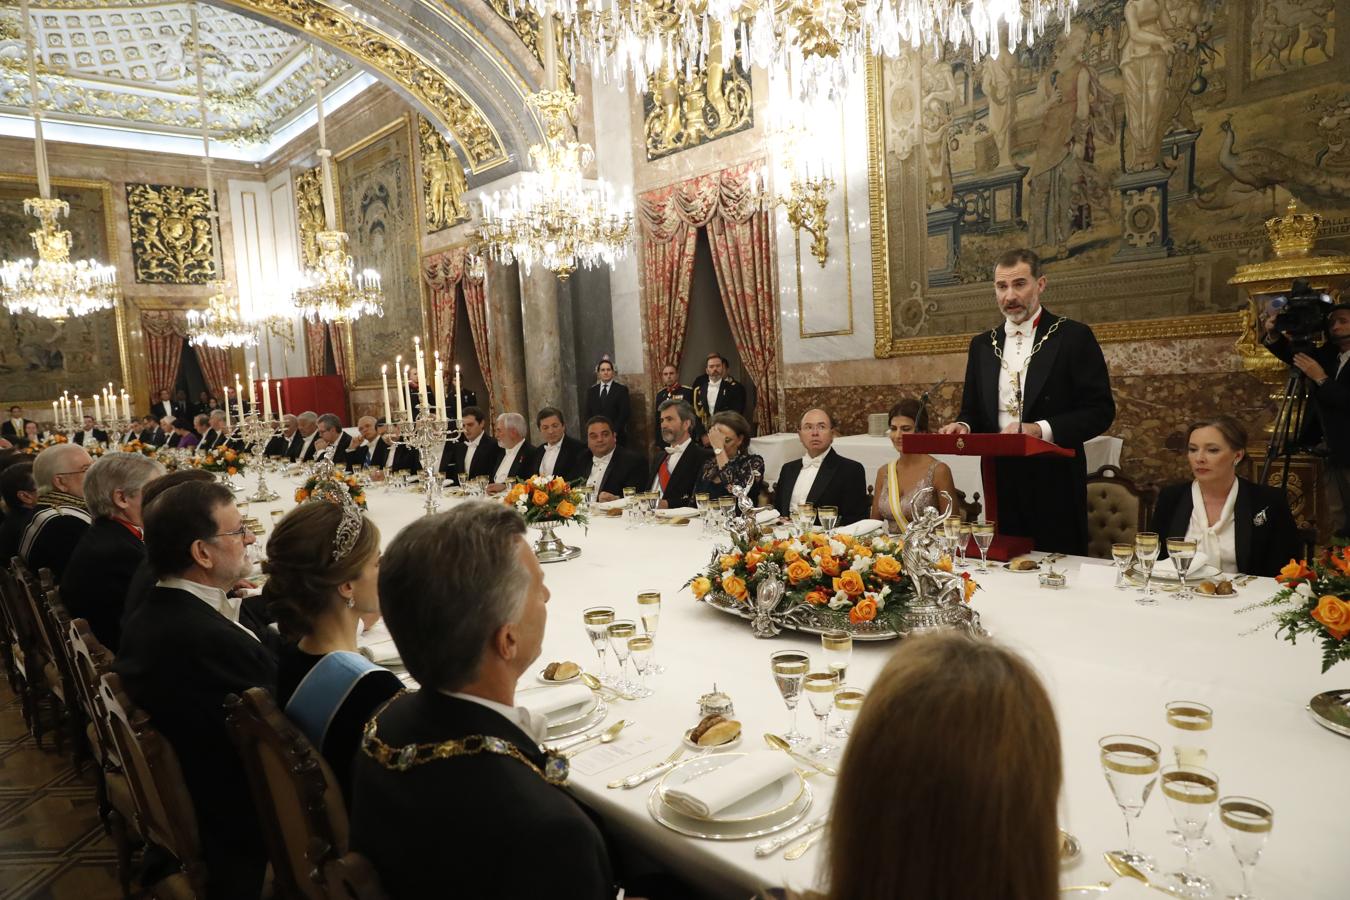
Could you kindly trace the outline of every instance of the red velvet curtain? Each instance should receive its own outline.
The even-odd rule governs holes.
[[[646,341],[647,369],[655,385],[665,364],[679,365],[682,355],[688,317],[688,307],[698,227],[705,224],[714,204],[708,202],[707,192],[699,189],[697,179],[678,185],[642,194],[638,204],[642,258],[642,293],[647,329]]]
[[[161,390],[173,390],[178,375],[183,345],[186,338],[186,320],[182,313],[166,310],[143,310],[141,314],[141,324],[146,353],[149,388],[155,398]]]
[[[315,322],[305,319],[304,324],[307,366],[309,376],[320,376],[325,374],[325,325],[321,322]]]
[[[490,337],[488,323],[488,312],[484,278],[473,279],[466,276],[462,282],[468,321],[478,363],[487,391],[487,409],[490,413],[496,409],[494,401],[494,385],[490,360]]]
[[[433,347],[441,352],[442,357],[447,363],[447,382],[453,371],[458,294],[457,286],[463,290],[464,300],[476,357],[487,391],[487,407],[492,410],[494,393],[491,362],[485,283],[484,278],[472,279],[466,270],[467,249],[459,246],[425,258],[423,266],[423,276],[432,291],[433,329]]]
[[[229,353],[226,349],[208,347],[199,344],[192,346],[206,382],[208,393],[217,396],[224,402],[225,398],[223,387],[231,386],[231,404],[235,403],[237,399],[233,393],[233,380],[230,370],[230,360]]]

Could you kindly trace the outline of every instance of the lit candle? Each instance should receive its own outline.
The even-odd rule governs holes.
[[[282,400],[282,381],[280,378],[276,383],[277,411],[277,415],[279,420],[284,417],[284,412]]]
[[[412,397],[410,383],[410,372],[411,366],[404,363],[403,370],[404,400],[404,408],[409,418],[411,418],[412,402]]]
[[[102,421],[102,409],[100,400],[100,396],[96,394],[93,398],[94,406],[94,418],[96,422]],[[105,393],[103,397],[107,397]]]
[[[244,393],[242,389],[242,385],[239,373],[235,372],[235,387],[238,416],[241,420],[245,417],[245,412],[243,402]]]
[[[271,403],[269,390],[270,388],[270,375],[266,371],[263,376],[262,387],[263,417],[265,421],[271,422]]]
[[[224,386],[223,385],[224,397],[225,428],[231,428],[231,419],[229,405],[230,387],[228,385]]]
[[[438,418],[444,420],[445,418],[445,396],[443,372],[443,366],[437,350],[435,362],[435,392],[436,410]]]
[[[387,378],[387,364],[382,364],[381,368],[383,393],[384,419],[387,424],[392,422],[391,410]]]
[[[459,424],[462,425],[463,414],[462,405],[462,394],[460,372],[460,367],[457,363],[455,366],[454,383],[456,419]]]
[[[131,418],[130,403],[130,395],[124,388],[121,392],[123,414],[123,418],[130,420]]]
[[[60,423],[59,408],[59,400],[52,402],[53,410],[53,426],[56,427]]]
[[[247,405],[250,412],[256,414],[255,377],[256,361],[249,361],[248,378],[249,390],[247,394]]]
[[[76,419],[73,421],[80,423],[82,426],[83,414],[83,406],[82,401],[79,395],[75,395],[75,401]]]
[[[426,370],[425,355],[420,344],[420,337],[414,336],[417,371],[419,379],[420,409],[425,411],[429,410],[428,385]]]
[[[401,355],[397,355],[395,360],[396,394],[401,415],[405,412],[404,405],[404,396],[402,378],[402,370]]]

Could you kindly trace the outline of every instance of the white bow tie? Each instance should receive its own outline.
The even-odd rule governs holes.
[[[824,457],[823,453],[821,456],[813,458],[808,456],[802,458],[802,470],[819,468]]]
[[[682,452],[682,447],[667,446],[665,450],[668,456],[672,456]]]

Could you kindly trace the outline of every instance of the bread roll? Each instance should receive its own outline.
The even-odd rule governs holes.
[[[701,747],[709,747],[722,745],[730,742],[740,735],[741,723],[735,720],[730,720],[719,716],[720,720],[707,729],[694,741]]]
[[[563,681],[571,679],[579,675],[581,670],[576,663],[569,661],[551,662],[545,669],[543,674],[545,679],[555,681]]]

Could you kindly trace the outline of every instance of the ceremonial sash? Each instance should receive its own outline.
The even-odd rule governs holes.
[[[888,465],[888,486],[890,505],[900,533],[905,533],[908,523],[903,511],[901,503],[901,494],[898,484],[896,461],[892,460]]]
[[[327,654],[314,665],[298,686],[285,707],[286,715],[301,728],[315,746],[321,750],[328,729],[336,713],[357,683],[365,674],[382,668],[358,653],[346,651],[336,651]]]

